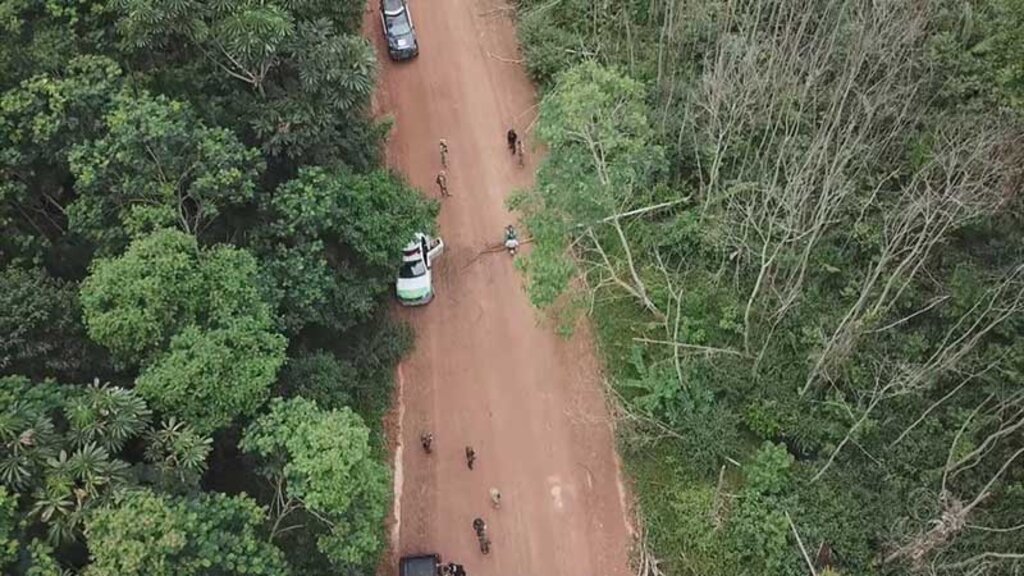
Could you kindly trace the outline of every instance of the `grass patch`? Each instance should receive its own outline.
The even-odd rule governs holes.
[[[674,429],[684,430],[676,436],[669,435],[657,425],[629,419],[617,428],[619,449],[625,471],[631,482],[634,500],[645,526],[650,545],[661,562],[660,567],[667,576],[686,575],[701,576],[742,574],[740,559],[730,545],[724,520],[728,515],[734,495],[742,486],[742,475],[736,466],[729,463],[717,497],[719,468],[726,460],[709,456],[702,451],[707,443],[703,433],[712,423],[703,423],[695,416]],[[622,386],[621,382],[638,377],[632,360],[636,346],[635,338],[655,327],[637,323],[648,315],[627,298],[599,298],[595,303],[592,318],[599,350],[613,387],[626,403],[635,392]],[[732,457],[743,460],[755,451],[757,443],[750,435],[738,435]],[[686,434],[687,423],[694,427],[693,433]],[[718,413],[712,410],[707,418],[716,418]],[[626,406],[632,414],[637,410],[634,406]]]

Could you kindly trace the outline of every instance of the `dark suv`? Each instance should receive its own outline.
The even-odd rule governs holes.
[[[391,58],[397,60],[403,60],[415,57],[419,54],[418,43],[412,18],[405,0],[381,0],[380,8],[383,31],[388,45],[388,51]]]
[[[426,554],[422,555],[401,557],[400,564],[400,576],[437,576],[439,571],[441,560],[440,556],[436,554]]]

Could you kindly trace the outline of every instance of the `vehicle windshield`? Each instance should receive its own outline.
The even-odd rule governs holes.
[[[419,260],[414,262],[407,262],[402,265],[399,272],[399,278],[406,279],[416,278],[422,276],[426,273],[426,268],[422,260]]]
[[[396,36],[402,36],[411,33],[411,27],[406,14],[404,12],[396,16],[385,18],[389,35]]]

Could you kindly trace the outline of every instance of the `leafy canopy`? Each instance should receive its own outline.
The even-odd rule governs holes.
[[[169,344],[171,338],[186,326],[197,325],[213,328],[224,327],[237,318],[249,318],[254,329],[266,329],[270,324],[270,313],[257,288],[257,267],[254,259],[246,251],[226,246],[200,250],[194,236],[165,228],[133,242],[124,254],[116,258],[97,259],[82,286],[81,295],[86,324],[91,338],[109,349],[121,361],[131,364],[142,363]]]
[[[400,260],[401,249],[416,231],[431,230],[438,206],[385,170],[360,175],[341,168],[307,168],[279,187],[262,208],[268,226],[262,231],[255,247],[267,274],[272,280],[282,328],[293,334],[309,324],[341,332],[366,319],[378,308],[379,298]]]
[[[366,174],[355,174],[343,169],[310,168],[301,171],[297,178],[286,183],[274,194],[269,208],[276,216],[273,221],[272,233],[314,239],[336,240],[355,252],[370,266],[389,269],[400,260],[401,249],[417,231],[430,230],[437,210],[437,204],[427,200],[391,173],[381,170]]]
[[[81,323],[81,311],[76,284],[56,279],[40,268],[28,268],[12,265],[0,272],[0,335],[0,369],[37,378],[50,377],[67,378],[96,376],[96,369],[103,357],[102,350],[89,340]]]
[[[284,361],[286,341],[282,336],[266,331],[252,321],[244,318],[223,328],[203,330],[195,326],[186,327],[171,339],[169,350],[144,369],[137,381],[137,390],[163,413],[176,416],[191,424],[200,432],[207,432],[228,425],[236,415],[252,415],[267,398],[278,371]]]
[[[137,381],[138,392],[164,413],[179,417],[204,433],[226,425],[238,414],[252,414],[267,397],[283,360],[287,340],[271,331],[270,309],[261,298],[256,260],[246,251],[226,246],[200,249],[194,236],[165,228],[132,243],[125,254],[115,259],[97,259],[81,293],[89,334],[126,364],[140,364],[144,367]]]
[[[144,402],[131,391],[116,387],[95,385],[85,388],[48,383],[34,384],[24,377],[0,377],[0,484],[20,493],[31,519],[40,523],[47,530],[49,540],[56,544],[68,543],[78,537],[82,523],[89,511],[108,497],[112,488],[122,485],[130,479],[128,465],[118,454],[130,441],[143,433],[148,423],[149,411]]]
[[[364,145],[376,137],[365,114],[377,63],[371,45],[358,34],[363,4],[355,1],[329,2],[323,0],[206,2],[194,0],[170,2],[162,0],[117,0],[113,5],[119,17],[117,25],[126,49],[143,52],[161,49],[168,51],[164,58],[179,66],[185,61],[204,68],[204,80],[231,92],[230,110],[219,111],[230,122],[241,124],[237,129],[254,131],[260,138],[264,152],[276,157],[285,156],[294,160],[336,161],[339,151],[365,165],[369,154]]]
[[[5,487],[0,486],[0,569],[4,569],[14,558],[18,548],[17,540],[15,539],[17,528],[17,518],[16,514],[17,502],[16,496],[9,493]]]
[[[195,498],[184,498],[159,495],[147,490],[132,490],[118,493],[110,503],[96,510],[85,523],[91,563],[84,571],[84,576],[197,576],[210,574],[279,576],[289,572],[281,552],[259,535],[259,529],[264,519],[264,512],[246,496],[231,497],[220,494],[204,494]]]
[[[99,136],[102,130],[102,119],[112,96],[121,90],[124,82],[120,67],[109,58],[97,56],[73,57],[69,61],[65,55],[58,70],[52,72],[34,71],[33,75],[0,95],[0,227],[4,232],[0,237],[0,261],[23,260],[36,263],[51,249],[58,245],[66,233],[64,209],[75,195],[69,183],[68,153],[76,143]]]
[[[126,238],[164,227],[177,227],[192,234],[202,233],[225,207],[242,203],[252,199],[263,165],[258,150],[245,147],[231,130],[206,127],[187,104],[141,91],[125,90],[114,97],[105,118],[102,137],[77,144],[69,153],[70,169],[75,178],[78,197],[69,209],[71,228],[89,238],[108,251],[120,248]]]
[[[534,249],[526,261],[531,299],[538,305],[546,305],[555,301],[578,271],[576,261],[564,247],[584,235],[589,242],[600,243],[611,230],[600,225],[612,217],[638,207],[651,200],[651,182],[663,169],[664,153],[654,141],[654,133],[647,115],[643,85],[616,70],[588,60],[559,74],[555,87],[541,102],[537,136],[550,150],[540,169],[535,190],[513,199],[513,206],[522,211],[534,240]]]
[[[325,523],[329,529],[317,539],[317,548],[339,567],[360,566],[372,561],[381,543],[381,523],[384,517],[389,496],[388,469],[374,458],[369,441],[370,432],[360,417],[347,408],[327,411],[319,408],[316,403],[302,398],[288,400],[274,399],[270,412],[260,417],[246,429],[240,445],[243,451],[258,457],[264,466],[264,474],[273,481],[284,481],[287,498],[295,500]]]

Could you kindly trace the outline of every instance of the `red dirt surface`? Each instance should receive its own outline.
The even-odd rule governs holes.
[[[393,115],[395,122],[387,147],[388,163],[428,195],[439,195],[434,180],[441,167],[438,140],[445,137],[449,147],[448,185],[452,196],[443,200],[439,225],[447,250],[434,269],[436,299],[426,307],[400,311],[418,335],[415,350],[399,367],[396,461],[396,504],[392,548],[395,556],[436,551],[445,559],[463,563],[470,576],[615,576],[628,574],[628,554],[631,538],[612,430],[592,346],[585,328],[570,340],[562,339],[529,303],[513,261],[505,251],[486,251],[502,243],[504,226],[515,221],[504,204],[509,193],[531,185],[536,162],[528,140],[526,167],[520,167],[505,145],[505,131],[511,126],[525,136],[536,118],[536,94],[520,63],[512,12],[495,0],[409,0],[422,54],[411,62],[393,63],[387,57],[375,0],[370,0],[364,27],[375,43],[383,67],[374,106],[377,113]],[[475,516],[485,519],[492,544],[491,554],[482,556],[471,524]],[[425,430],[434,434],[433,455],[425,454],[418,439]],[[469,444],[477,453],[474,471],[467,468],[464,451]],[[502,492],[501,509],[492,508],[489,491],[493,486]]]

